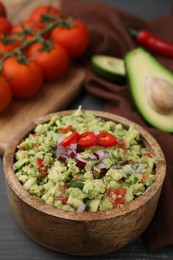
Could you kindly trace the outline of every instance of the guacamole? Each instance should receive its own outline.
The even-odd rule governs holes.
[[[14,165],[14,169],[16,176],[20,182],[28,192],[38,199],[53,207],[67,211],[75,211],[82,212],[87,211],[92,212],[108,210],[116,207],[120,207],[144,193],[151,185],[155,179],[155,169],[156,159],[151,152],[144,144],[138,131],[133,124],[126,130],[121,124],[95,116],[89,111],[83,112],[80,108],[72,114],[62,116],[56,115],[48,122],[37,125],[35,129],[19,144],[15,153]]]

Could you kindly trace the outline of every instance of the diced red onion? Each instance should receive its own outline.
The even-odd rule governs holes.
[[[100,173],[100,177],[104,177],[106,174],[108,170],[109,169],[103,168],[102,168]]]
[[[60,162],[65,163],[67,162],[68,157],[64,155],[60,155],[58,159]]]
[[[80,168],[80,169],[84,169],[86,164],[86,161],[81,159],[76,162],[76,166]]]
[[[66,153],[66,151],[64,147],[60,145],[58,145],[55,151],[56,154],[65,155]]]
[[[80,153],[76,153],[75,159],[76,158],[78,160],[80,160],[82,156]]]
[[[92,160],[97,160],[99,158],[94,154],[90,154],[88,158]]]
[[[104,154],[104,158],[109,158],[110,156],[109,152],[105,151]]]
[[[84,148],[82,147],[78,144],[77,143],[77,148],[76,149],[77,153],[80,153],[84,151]]]
[[[96,155],[98,160],[100,160],[101,161],[104,157],[104,151],[102,150],[98,150],[94,152],[94,155]]]
[[[75,158],[76,154],[76,151],[74,150],[70,150],[68,151],[68,155],[71,159]]]
[[[77,208],[77,212],[84,212],[86,208],[86,204],[83,203]]]
[[[77,149],[77,143],[72,143],[69,145],[69,149],[74,150],[76,151]]]
[[[95,166],[100,169],[102,169],[106,168],[106,165],[102,162],[99,163]]]
[[[92,132],[96,135],[100,134],[100,131],[98,130],[93,130]]]
[[[60,134],[57,140],[58,145],[59,144],[64,140],[65,136],[61,134],[61,136]]]

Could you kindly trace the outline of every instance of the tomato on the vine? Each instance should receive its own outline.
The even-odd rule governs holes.
[[[5,33],[9,32],[12,28],[12,25],[8,19],[4,17],[0,16],[0,33]]]
[[[36,34],[39,31],[44,29],[46,25],[43,23],[39,21],[35,22],[31,22],[30,20],[25,20],[13,26],[11,32],[18,40],[23,41],[21,40],[27,41],[31,40]]]
[[[86,26],[83,22],[73,19],[73,20],[68,22],[70,23],[64,26],[59,26],[52,30],[51,35],[52,38],[54,42],[60,44],[66,48],[71,57],[75,57],[79,56],[83,54],[87,48],[89,44],[89,32]]]
[[[1,1],[0,3],[0,16],[6,17],[7,16],[7,12],[5,7],[3,3]]]
[[[12,91],[10,87],[3,77],[1,75],[0,77],[0,112],[1,112],[7,108],[11,102],[12,98]]]
[[[26,53],[27,57],[32,59],[35,63],[39,65],[43,72],[44,78],[47,80],[55,80],[57,79],[65,73],[69,65],[69,56],[67,52],[63,46],[56,44],[58,45],[52,45],[47,42],[45,42],[45,50],[44,47],[41,43],[37,42],[27,48]]]
[[[2,56],[1,53],[8,53],[12,51],[19,46],[20,46],[21,43],[15,39],[12,35],[2,35],[4,34],[0,35],[0,57]]]
[[[44,6],[39,6],[35,8],[32,12],[30,16],[30,21],[34,22],[39,21],[44,22],[48,22],[52,20],[52,18],[57,17],[61,16],[60,15],[60,13],[59,9],[56,8],[52,6],[48,5],[42,5]]]
[[[13,96],[22,98],[25,97],[29,97],[35,94],[41,86],[43,82],[43,75],[40,67],[32,61],[27,61],[26,63],[22,63],[18,61],[16,57],[10,57],[4,61],[2,69],[2,74],[4,77],[8,79],[8,83],[12,90],[13,94]]]

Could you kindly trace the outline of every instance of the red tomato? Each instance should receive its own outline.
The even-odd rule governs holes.
[[[69,146],[70,144],[78,140],[80,136],[81,135],[77,132],[74,132],[68,136],[63,140],[60,142],[60,146],[61,145],[65,147]]]
[[[125,149],[126,148],[126,144],[124,139],[119,139],[121,140],[117,140],[117,145],[122,148]]]
[[[109,147],[113,146],[117,144],[117,140],[114,135],[111,134],[106,132],[104,132],[97,135],[97,141],[98,145],[105,147]]]
[[[16,58],[14,57],[10,57],[4,61],[3,66],[2,72],[5,77],[9,79],[8,82],[12,90],[14,96],[23,98],[24,97],[29,97],[35,94],[41,86],[43,82],[43,75],[41,70],[40,67],[33,62],[28,60],[27,64],[22,63],[18,62]]]
[[[12,29],[12,25],[9,20],[4,17],[0,16],[0,33],[6,33],[10,31]]]
[[[4,35],[0,35],[0,57],[2,56],[1,53],[8,53],[12,51],[19,46],[20,46],[20,42],[19,42],[13,38],[13,37],[9,35],[5,36]]]
[[[80,22],[82,21],[73,20],[71,26],[67,27],[68,26],[64,27],[59,26],[52,30],[51,35],[52,38],[55,43],[58,43],[65,47],[69,53],[71,57],[75,57],[79,56],[84,53],[89,43],[89,33],[87,28],[84,23]]]
[[[73,130],[73,126],[71,125],[66,126],[68,127],[60,128],[59,131],[61,133],[66,133]]]
[[[4,79],[4,78],[0,76],[0,112],[1,112],[7,108],[11,102],[12,100],[12,91],[8,84]]]
[[[124,203],[124,199],[126,192],[126,188],[119,188],[115,189],[110,189],[108,190],[108,194],[109,198],[113,205],[113,207],[115,207],[119,204],[123,204]]]
[[[58,201],[62,201],[60,202],[64,205],[68,204],[67,203],[67,199],[68,201],[67,197],[61,195],[57,195],[59,196],[56,196],[56,200]]]
[[[83,133],[82,133],[77,142],[81,147],[90,147],[94,145],[96,145],[97,141],[97,139],[94,133],[92,132],[85,132]]]
[[[7,12],[5,7],[3,3],[1,1],[0,3],[0,16],[6,17],[7,16]]]
[[[42,5],[44,6],[39,6],[35,8],[31,14],[30,19],[30,21],[34,22],[37,21],[47,22],[53,19],[52,18],[52,17],[56,17],[60,15],[60,11],[56,8],[52,6],[48,5]]]
[[[56,45],[52,46],[50,50],[44,50],[42,45],[40,45],[42,44],[38,42],[34,44],[33,44],[27,48],[26,54],[28,58],[31,58],[35,63],[39,65],[43,72],[43,74],[46,80],[55,80],[57,79],[64,74],[67,69],[69,65],[69,57],[67,51],[60,45]]]
[[[48,167],[44,165],[44,163],[43,159],[39,158],[37,158],[36,161],[38,169],[38,170],[41,174],[42,176],[46,176],[48,168],[46,168]]]

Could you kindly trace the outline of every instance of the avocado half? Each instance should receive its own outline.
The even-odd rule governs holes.
[[[167,132],[173,132],[173,110],[168,113],[160,113],[150,105],[147,97],[146,88],[146,83],[148,78],[153,77],[159,78],[173,85],[173,73],[168,70],[163,66],[149,53],[143,49],[139,47],[139,48],[134,49],[126,54],[125,59],[125,65],[128,83],[133,100],[138,110],[143,117],[148,123],[154,127]]]
[[[119,58],[114,57],[105,55],[93,55],[91,59],[91,67],[94,73],[99,77],[107,81],[114,83],[121,84],[125,84],[126,82],[126,75],[124,63],[124,60]]]

